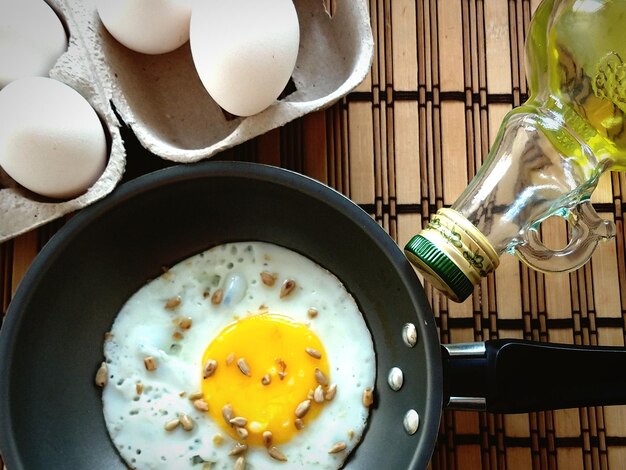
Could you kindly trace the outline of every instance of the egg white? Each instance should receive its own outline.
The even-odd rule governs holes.
[[[265,448],[251,446],[245,454],[247,469],[273,468],[281,465],[285,468],[335,469],[340,467],[362,437],[369,411],[362,403],[363,389],[375,386],[375,357],[371,336],[355,301],[335,276],[304,256],[275,245],[259,242],[242,242],[221,245],[182,261],[135,293],[118,314],[103,346],[109,377],[102,396],[105,421],[112,440],[124,460],[132,467],[141,469],[202,468],[201,462],[213,462],[212,468],[232,468],[236,457],[227,455],[236,442],[224,433],[208,414],[195,409],[187,396],[201,389],[201,360],[205,348],[225,326],[242,317],[256,313],[261,305],[299,322],[308,323],[323,343],[329,361],[331,381],[337,384],[337,394],[333,400],[325,404],[319,415],[289,441],[280,445],[280,449],[289,459],[286,465],[270,458]],[[196,424],[190,433],[179,427],[170,433],[164,429],[164,424],[181,413],[189,415]],[[174,319],[187,317],[192,319],[192,328],[182,331],[183,339],[175,340],[172,335],[177,329]],[[288,297],[279,298],[280,284],[286,279],[295,279],[297,287]],[[260,282],[261,271],[278,273],[275,286],[269,287]],[[223,300],[218,306],[211,303],[211,295],[218,287],[224,290]],[[152,356],[158,363],[155,371],[147,371],[144,364],[145,356]],[[346,449],[335,455],[327,451],[338,442],[346,442]],[[169,309],[165,307],[168,300],[180,297],[180,305]],[[308,311],[313,307],[319,312],[311,319]],[[140,395],[137,390],[138,382],[143,388]]]

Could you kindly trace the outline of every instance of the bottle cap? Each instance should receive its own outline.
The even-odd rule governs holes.
[[[413,237],[405,247],[405,255],[421,272],[428,281],[454,301],[463,302],[473,291],[473,286],[479,283],[481,279],[497,268],[499,261],[498,254],[484,235],[461,214],[452,209],[442,208],[436,214],[428,226],[420,234]]]

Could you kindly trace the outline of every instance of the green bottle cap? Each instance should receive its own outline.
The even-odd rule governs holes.
[[[429,225],[420,234],[413,237],[405,246],[405,255],[419,270],[428,281],[454,301],[461,302],[472,294],[474,285],[478,284],[482,278],[495,269],[499,263],[499,257],[487,239],[470,222],[457,212],[451,209],[443,208],[438,211]]]

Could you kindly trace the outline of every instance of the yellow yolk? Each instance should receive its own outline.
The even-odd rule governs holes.
[[[222,413],[224,405],[231,405],[234,415],[247,419],[245,427],[249,433],[246,442],[250,444],[263,445],[263,431],[271,431],[273,444],[289,441],[298,431],[295,424],[297,408],[318,385],[316,367],[330,380],[328,361],[322,344],[317,336],[307,325],[293,321],[285,316],[264,313],[242,319],[228,326],[209,344],[203,356],[203,365],[210,360],[217,360],[217,367],[210,377],[202,379],[202,392],[209,405],[209,413],[234,439],[240,439],[231,425],[226,423]],[[302,418],[305,425],[319,413],[323,405],[311,399],[311,407]],[[249,376],[244,374],[240,368],[246,369],[247,364]],[[322,355],[317,359],[315,350]]]

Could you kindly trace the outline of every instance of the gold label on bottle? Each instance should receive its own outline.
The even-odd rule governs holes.
[[[462,215],[452,209],[442,208],[436,214],[426,229],[421,232],[422,236],[428,239],[448,256],[470,280],[474,284],[479,283],[481,278],[486,276],[499,265],[499,257],[487,239]]]

